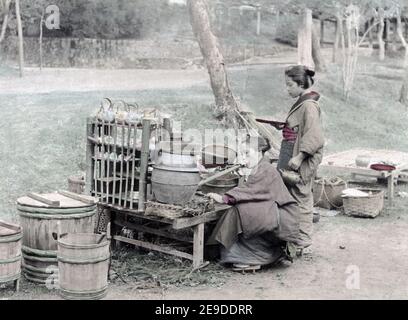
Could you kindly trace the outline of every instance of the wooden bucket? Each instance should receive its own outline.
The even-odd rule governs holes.
[[[72,176],[68,178],[68,189],[71,193],[72,192],[79,194],[83,194],[85,189],[85,177],[80,175],[76,175],[78,176]]]
[[[95,300],[100,299],[106,296],[108,285],[108,275],[110,259],[110,251],[109,242],[104,235],[84,233],[68,234],[62,235],[58,242],[58,257],[60,293],[65,299],[74,300],[86,300],[84,299]]]
[[[20,226],[2,221],[0,219],[0,283],[3,283],[13,281],[18,281],[20,277],[21,271],[21,251],[22,233],[22,229]]]
[[[91,204],[93,198],[81,196],[90,201],[85,202],[78,200],[56,193],[39,195],[44,199],[48,199],[48,204],[27,196],[17,199],[17,206],[23,231],[24,229],[22,243],[23,265],[24,276],[30,281],[42,284],[46,284],[47,280],[53,282],[58,278],[57,245],[56,235],[64,233],[82,233],[93,232],[96,209],[96,204]],[[53,200],[55,204],[50,204]]]

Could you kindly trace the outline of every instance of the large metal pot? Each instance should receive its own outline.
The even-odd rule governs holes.
[[[199,153],[199,146],[195,144],[189,144],[178,141],[174,141],[170,142],[166,141],[167,142],[161,142],[158,149],[158,158],[156,162],[158,166],[159,165],[167,167],[195,168],[197,166],[196,163],[195,155]]]
[[[151,181],[152,181],[152,192],[156,200],[163,203],[172,204],[183,204],[187,203],[196,191],[201,178],[198,169],[194,168],[185,168],[169,167],[161,165],[156,165],[153,169]]]

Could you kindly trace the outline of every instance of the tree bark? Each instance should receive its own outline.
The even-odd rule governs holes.
[[[11,0],[6,0],[5,4],[4,17],[1,30],[0,37],[0,43],[4,40],[7,28],[8,23],[9,11]]]
[[[237,103],[230,89],[226,72],[225,67],[224,59],[219,47],[217,39],[213,34],[211,30],[209,18],[206,6],[204,0],[189,0],[188,5],[191,23],[195,36],[199,44],[201,52],[207,67],[211,82],[211,85],[215,98],[217,108],[237,109]]]
[[[18,30],[19,46],[19,59],[20,73],[20,77],[23,77],[24,69],[24,50],[23,37],[22,26],[20,10],[20,0],[15,0],[16,11],[17,25]]]
[[[301,26],[298,32],[298,63],[309,67],[314,68],[312,53],[312,31],[313,27],[312,12],[311,10],[306,8],[303,13],[303,18]]]
[[[261,33],[261,9],[259,6],[257,9],[257,28],[256,33],[258,37]]]
[[[379,28],[377,36],[378,36],[379,50],[379,59],[380,61],[384,61],[385,59],[385,44],[383,39],[385,23],[384,22],[384,9],[380,8],[378,12],[379,16]]]
[[[408,66],[408,45],[403,34],[403,29],[402,25],[401,16],[399,13],[396,18],[397,20],[396,32],[405,50],[405,52],[403,64],[404,68],[407,68]]]
[[[315,70],[321,72],[325,72],[326,70],[326,64],[325,62],[321,51],[320,40],[318,36],[317,31],[315,26],[312,26],[312,56],[315,66]]]
[[[41,16],[40,23],[40,31],[39,42],[39,46],[40,64],[40,70],[42,70],[43,64],[43,49],[42,51],[43,45],[43,33],[44,15],[44,11],[43,11]]]
[[[384,32],[385,48],[386,52],[389,48],[390,46],[390,19],[386,18],[384,24]]]
[[[370,55],[372,54],[373,50],[373,37],[372,28],[371,28],[373,23],[373,19],[370,19],[368,23],[368,29],[369,29],[368,33],[368,37],[369,45]]]
[[[321,19],[320,22],[320,45],[323,46],[325,33],[325,23],[324,19]]]
[[[333,52],[332,61],[333,63],[337,63],[338,59],[338,53],[340,38],[340,24],[342,23],[341,19],[337,18],[336,20],[335,29],[335,36],[333,48]]]

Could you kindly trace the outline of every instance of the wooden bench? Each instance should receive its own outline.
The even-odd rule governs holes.
[[[387,188],[388,204],[392,207],[394,195],[394,183],[400,179],[400,181],[404,181],[404,176],[406,177],[405,171],[408,170],[408,153],[390,150],[354,149],[325,156],[320,166],[319,165],[318,175],[321,176],[321,171],[326,170],[330,172],[351,174],[353,179],[357,176],[373,177],[376,178],[386,179],[387,183]],[[358,167],[355,160],[359,156],[366,156],[377,159],[380,159],[384,161],[389,161],[397,164],[396,169],[392,171],[378,171],[364,167]]]
[[[173,219],[164,218],[152,215],[146,215],[136,210],[125,209],[121,207],[109,206],[111,213],[111,229],[112,239],[118,244],[121,242],[130,244],[150,250],[156,251],[191,260],[193,269],[199,269],[209,264],[204,261],[204,228],[206,223],[217,221],[230,206],[217,204],[214,210],[195,217],[185,217]],[[178,249],[171,246],[165,246],[151,243],[144,240],[139,240],[126,237],[117,233],[124,227],[140,232],[155,235],[164,238],[176,240],[180,242],[187,243],[192,249],[192,254]],[[189,230],[193,229],[193,237],[177,235],[174,231],[181,230]],[[159,223],[163,227],[148,227],[144,222]],[[140,222],[129,222],[127,217],[132,217],[135,221],[140,220]]]

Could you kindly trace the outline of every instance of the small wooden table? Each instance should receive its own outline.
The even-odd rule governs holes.
[[[202,215],[194,217],[185,217],[173,219],[164,218],[152,215],[146,215],[136,210],[124,209],[120,207],[106,206],[111,209],[111,216],[112,228],[111,232],[113,240],[130,244],[150,250],[156,251],[187,259],[192,261],[193,269],[198,269],[209,264],[204,261],[204,225],[209,222],[217,221],[230,206],[226,205],[216,204],[215,210],[207,212]],[[125,237],[117,234],[118,228],[124,227],[141,232],[156,235],[162,237],[192,244],[193,250],[192,254],[167,246],[158,245],[149,242]],[[163,228],[155,228],[147,227],[142,224],[130,222],[126,220],[126,216],[137,218],[144,221],[157,222],[166,226]],[[172,234],[170,230],[182,230],[192,228],[194,233],[192,239],[188,237]]]
[[[324,158],[318,169],[318,176],[322,169],[350,174],[354,177],[359,175],[369,177],[382,178],[387,180],[387,192],[389,205],[392,206],[394,195],[394,182],[402,175],[404,171],[408,170],[408,153],[390,150],[355,149],[329,155]],[[392,171],[378,171],[364,167],[358,167],[356,164],[356,158],[359,156],[365,156],[389,162],[396,163],[396,169]]]

